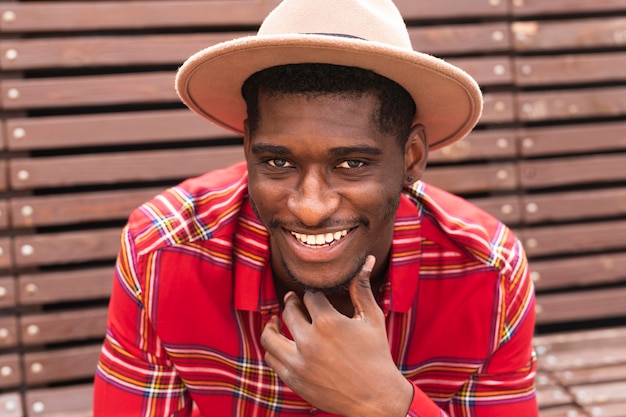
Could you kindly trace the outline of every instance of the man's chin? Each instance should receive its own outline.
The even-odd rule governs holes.
[[[318,292],[322,292],[325,294],[330,295],[347,292],[351,282],[360,272],[365,261],[364,257],[352,270],[331,280],[326,279],[324,283],[320,283],[320,276],[328,275],[320,270],[320,273],[310,278],[304,276],[293,272],[293,270],[283,261],[283,267],[291,281],[300,288],[305,291]]]

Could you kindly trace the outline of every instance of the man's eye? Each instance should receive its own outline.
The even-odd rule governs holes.
[[[286,160],[276,158],[278,159],[269,159],[266,163],[272,167],[279,168],[287,168],[293,166]]]
[[[362,167],[365,164],[361,161],[355,160],[346,160],[348,161],[344,161],[337,165],[338,168],[350,169],[354,169]]]

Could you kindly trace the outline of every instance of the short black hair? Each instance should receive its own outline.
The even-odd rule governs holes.
[[[415,103],[409,93],[397,83],[372,71],[360,68],[335,65],[331,64],[307,63],[305,64],[291,64],[272,67],[255,73],[244,82],[241,91],[247,105],[248,124],[252,133],[257,129],[259,119],[258,98],[260,92],[272,95],[293,94],[301,94],[314,97],[329,94],[334,94],[347,97],[358,97],[365,93],[371,93],[377,98],[379,105],[373,120],[381,133],[393,135],[403,150],[409,135],[417,109]]]

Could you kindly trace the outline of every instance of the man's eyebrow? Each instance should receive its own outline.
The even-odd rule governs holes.
[[[255,154],[264,153],[270,153],[274,154],[283,155],[292,154],[288,147],[283,146],[268,144],[260,143],[258,144],[254,144],[251,148],[251,152]]]
[[[329,153],[333,155],[342,156],[353,154],[359,154],[380,155],[382,154],[382,150],[376,147],[365,145],[355,145],[357,146],[341,147],[337,147],[329,149]]]

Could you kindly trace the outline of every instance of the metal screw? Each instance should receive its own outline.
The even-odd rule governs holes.
[[[21,139],[25,137],[26,136],[26,132],[24,128],[18,127],[13,130],[13,137],[16,139]]]
[[[2,20],[7,23],[10,23],[15,21],[17,17],[15,12],[11,11],[12,10],[8,10],[2,13]]]
[[[21,208],[21,212],[22,216],[27,217],[29,217],[33,215],[34,211],[33,207],[29,205],[26,205]]]
[[[505,170],[499,170],[496,175],[497,179],[503,181],[501,180],[505,180],[509,178],[509,172]]]
[[[33,324],[27,326],[26,331],[28,335],[33,336],[39,334],[40,330],[40,329],[37,325]]]
[[[33,412],[38,413],[38,414],[43,412],[45,410],[45,406],[43,402],[38,401],[38,402],[33,403],[32,408]]]
[[[0,368],[0,375],[5,378],[10,376],[11,375],[13,371],[11,367],[7,366],[2,366],[4,367]]]
[[[506,72],[506,68],[505,66],[501,64],[496,64],[498,65],[495,65],[493,70],[494,74],[500,76],[505,74]]]
[[[15,99],[19,98],[20,94],[19,90],[15,88],[11,88],[7,90],[7,97],[10,99]]]
[[[32,373],[37,374],[42,372],[43,370],[43,366],[42,364],[38,362],[34,362],[31,366],[30,369]]]
[[[34,254],[34,247],[30,245],[23,245],[21,248],[21,254],[24,256],[30,256]]]
[[[30,173],[26,170],[19,170],[17,174],[17,178],[21,181],[25,181],[29,179],[30,175]]]
[[[534,147],[535,145],[535,141],[533,138],[527,137],[522,140],[522,146],[527,149],[530,149]]]
[[[33,295],[37,293],[38,291],[38,287],[36,284],[32,283],[27,283],[24,288],[26,293],[29,295]]]
[[[504,204],[501,208],[501,212],[506,215],[511,214],[513,211],[513,206],[510,204]]]
[[[501,42],[504,38],[504,34],[502,31],[498,30],[492,33],[492,40],[496,42]]]
[[[11,48],[5,51],[5,57],[9,60],[14,60],[18,57],[18,53],[17,50]]]

